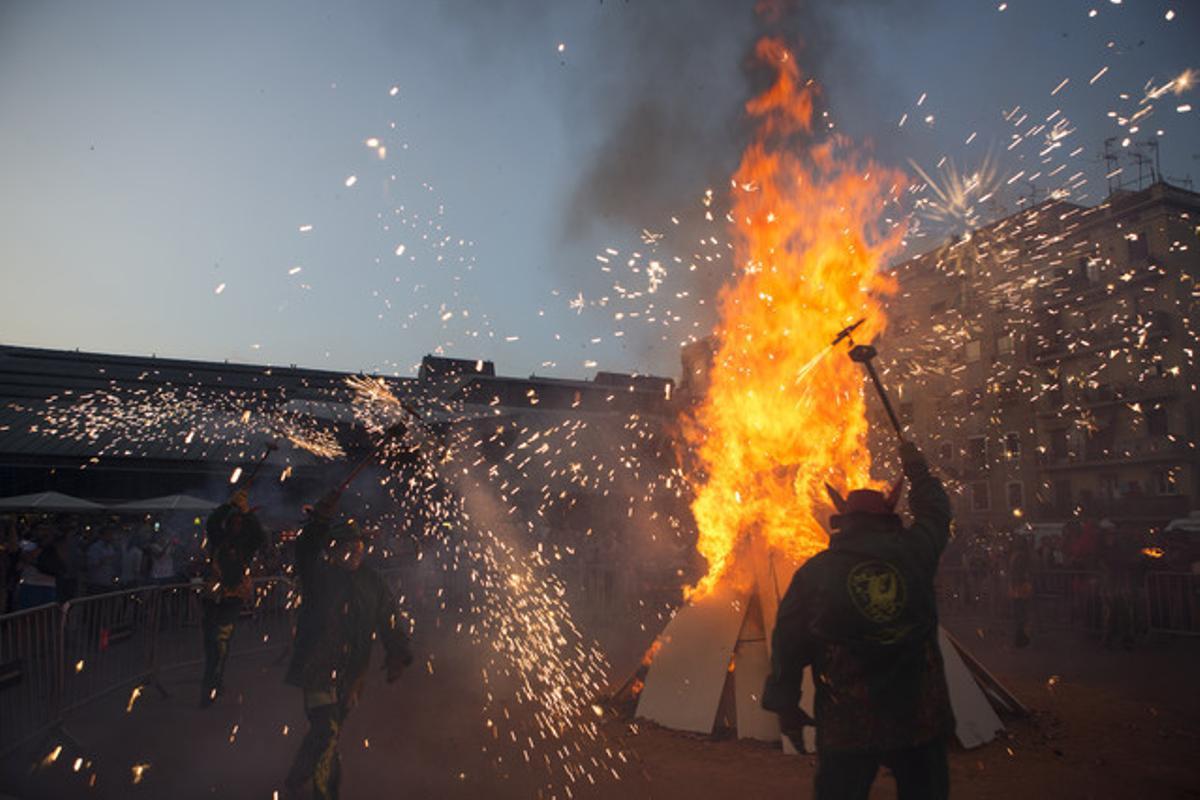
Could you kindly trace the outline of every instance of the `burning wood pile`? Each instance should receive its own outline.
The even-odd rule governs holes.
[[[777,740],[780,728],[774,714],[762,711],[760,695],[769,667],[769,639],[780,600],[797,565],[826,547],[830,499],[826,484],[841,490],[873,485],[862,374],[846,359],[830,357],[833,337],[872,341],[887,325],[879,299],[895,288],[881,267],[899,245],[905,229],[885,216],[904,183],[903,178],[859,155],[841,135],[820,136],[813,116],[818,87],[803,76],[793,55],[779,40],[762,39],[756,56],[774,71],[774,83],[745,107],[758,129],[732,181],[733,207],[729,217],[739,272],[720,295],[720,321],[706,395],[684,428],[694,456],[696,495],[692,507],[698,529],[697,549],[707,562],[707,572],[685,592],[689,603],[676,614],[645,659],[637,714],[670,727],[706,733],[735,727],[739,736]],[[990,739],[1001,725],[942,633],[952,697],[970,705],[964,743],[977,744]],[[851,356],[869,367],[873,349],[860,345]],[[805,710],[812,712],[811,678],[806,675]],[[810,727],[804,745],[813,747]]]

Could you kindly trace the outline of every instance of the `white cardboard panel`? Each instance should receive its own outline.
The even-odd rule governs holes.
[[[956,722],[956,736],[962,745],[969,749],[992,741],[1004,726],[982,690],[964,663],[943,629],[939,628],[939,644],[942,654],[950,701]]]
[[[730,663],[748,607],[748,596],[730,589],[720,589],[697,603],[681,607],[660,636],[662,645],[649,669],[637,706],[636,715],[673,729],[711,734]]]

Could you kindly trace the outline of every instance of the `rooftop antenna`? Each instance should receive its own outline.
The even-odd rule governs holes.
[[[1144,183],[1146,168],[1149,167],[1151,180],[1152,184],[1154,181],[1154,168],[1149,158],[1139,149],[1133,149],[1129,154],[1136,164],[1138,172],[1136,182],[1136,189],[1139,191],[1144,188]]]
[[[1119,155],[1115,148],[1117,141],[1116,137],[1110,137],[1105,139],[1102,159],[1105,163],[1108,192],[1110,195],[1120,188],[1120,181],[1115,179],[1119,172]]]

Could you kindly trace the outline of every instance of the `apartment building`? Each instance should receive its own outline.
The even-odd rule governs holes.
[[[1049,200],[978,229],[896,266],[899,292],[888,300],[889,328],[880,342],[881,358],[905,423],[952,482],[959,524],[978,529],[1008,529],[1021,522],[1062,522],[1078,516],[1106,517],[1128,526],[1151,527],[1200,507],[1200,401],[1196,349],[1200,284],[1200,195],[1160,181],[1143,190],[1115,192],[1095,208]]]

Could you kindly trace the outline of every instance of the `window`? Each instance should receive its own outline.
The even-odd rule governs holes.
[[[1100,482],[1100,493],[1101,497],[1107,500],[1113,500],[1121,496],[1119,478],[1113,474],[1101,475]]]
[[[898,408],[898,415],[901,422],[907,424],[912,424],[914,417],[914,404],[911,402],[900,402]]]
[[[940,460],[944,463],[949,463],[953,458],[953,446],[949,443],[940,444],[939,453]]]
[[[993,393],[996,395],[999,405],[1007,407],[1016,404],[1020,398],[1019,388],[1016,380],[1007,380],[993,383]]]
[[[1102,265],[1100,259],[1096,258],[1092,258],[1087,260],[1086,274],[1088,281],[1092,283],[1098,283],[1102,276]]]
[[[1067,513],[1072,507],[1072,500],[1071,485],[1069,480],[1056,480],[1054,484],[1055,509],[1060,513]]]
[[[966,342],[965,353],[966,363],[973,363],[978,362],[981,358],[981,342],[977,340]]]
[[[1058,428],[1050,431],[1050,451],[1052,456],[1057,459],[1061,459],[1066,457],[1068,452],[1067,435],[1067,430],[1064,428]]]
[[[1148,435],[1168,435],[1168,419],[1166,409],[1160,405],[1155,407],[1147,409],[1144,413],[1147,431]]]
[[[1148,242],[1144,233],[1130,234],[1127,236],[1128,252],[1128,258],[1132,265],[1139,265],[1147,260],[1149,255]]]
[[[996,350],[999,355],[1010,355],[1014,352],[1015,344],[1014,335],[1010,332],[999,336],[996,340]]]
[[[1177,495],[1181,492],[1176,478],[1174,469],[1163,469],[1154,471],[1153,478],[1155,490],[1158,495]]]
[[[1008,507],[1010,511],[1022,509],[1024,504],[1023,493],[1023,484],[1020,482],[1009,482],[1007,485],[1007,495]]]
[[[1020,458],[1021,450],[1021,444],[1020,435],[1015,432],[1010,432],[1005,435],[1004,444],[1006,458],[1015,459]]]
[[[987,465],[987,449],[985,437],[980,436],[968,438],[968,445],[967,456],[969,466],[975,469],[984,469]]]
[[[989,486],[987,482],[977,482],[971,484],[971,494],[972,510],[977,511],[987,511],[990,507],[990,499]]]

